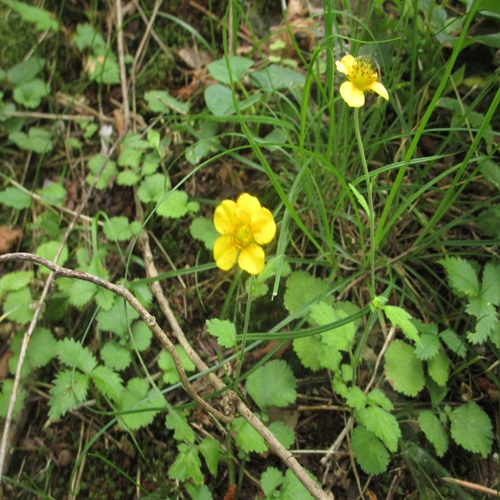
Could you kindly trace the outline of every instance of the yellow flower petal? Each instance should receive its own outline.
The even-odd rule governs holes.
[[[343,83],[340,87],[340,93],[345,102],[351,107],[362,107],[365,102],[364,92],[358,88],[352,83],[352,82],[348,81]]]
[[[216,229],[220,234],[225,235],[233,233],[235,225],[235,221],[239,219],[239,210],[236,203],[231,200],[224,200],[216,209],[214,215],[214,225]]]
[[[355,58],[351,55],[347,55],[343,57],[341,61],[336,61],[336,67],[338,71],[342,73],[347,75],[351,70],[352,66],[355,61]]]
[[[368,88],[387,100],[389,99],[389,96],[387,91],[383,84],[377,81],[376,81],[372,83],[371,84]]]
[[[262,207],[261,209],[252,216],[251,221],[252,232],[256,243],[261,244],[265,244],[270,243],[273,239],[276,233],[276,225],[272,213],[267,209]]]
[[[213,250],[214,259],[218,268],[222,270],[226,271],[230,270],[233,266],[236,260],[237,256],[237,249],[235,245],[231,236],[220,236],[215,242]]]
[[[265,262],[265,254],[263,249],[259,245],[253,244],[241,250],[238,260],[239,267],[250,274],[258,275],[263,270]]]
[[[246,216],[251,217],[252,214],[261,209],[261,205],[259,199],[247,193],[242,193],[238,198],[236,203],[242,214],[242,218]]]

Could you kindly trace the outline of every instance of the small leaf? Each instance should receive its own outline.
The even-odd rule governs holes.
[[[251,74],[250,79],[260,88],[272,90],[292,89],[303,86],[305,80],[305,76],[301,72],[275,64],[271,64],[264,69],[256,71]]]
[[[132,235],[129,222],[127,218],[123,216],[115,216],[107,219],[104,224],[103,229],[104,233],[109,240],[114,241],[124,241],[129,239]]]
[[[492,262],[488,262],[484,267],[483,276],[483,280],[481,288],[481,298],[489,304],[494,305],[500,305],[500,264]]]
[[[295,434],[293,430],[287,426],[284,422],[280,421],[276,421],[271,423],[268,427],[269,429],[282,445],[284,447],[287,449],[291,448],[295,441]]]
[[[372,389],[367,395],[367,403],[373,405],[377,405],[388,411],[395,409],[391,401],[381,390],[377,389]]]
[[[190,232],[192,237],[203,242],[206,249],[211,251],[213,249],[215,241],[219,236],[219,234],[216,230],[214,226],[213,221],[205,217],[196,217],[191,223],[190,228]]]
[[[13,388],[14,383],[14,379],[5,379],[0,382],[1,387],[0,396],[0,418],[6,418],[9,406]],[[21,410],[24,406],[26,395],[26,391],[19,385],[18,391],[16,395],[16,400],[14,408],[13,418],[16,418]]]
[[[285,473],[285,477],[282,485],[280,499],[285,500],[291,499],[296,500],[313,500],[313,498],[306,489],[295,474],[288,468]],[[316,478],[312,478],[317,482]]]
[[[474,332],[467,335],[467,339],[474,344],[483,343],[487,341],[496,324],[497,318],[497,313],[495,307],[486,301],[481,297],[476,298],[471,298],[465,309],[466,312],[474,316],[478,319]]]
[[[85,401],[88,389],[89,382],[88,375],[82,373],[74,370],[66,370],[58,373],[54,382],[54,386],[49,391],[52,397],[49,402],[50,409],[48,414],[51,419],[57,419],[64,415],[67,411],[75,408]]]
[[[216,337],[219,345],[223,347],[230,348],[237,346],[236,337],[236,330],[235,326],[232,322],[228,320],[213,319],[211,320],[206,320],[206,324],[208,333]]]
[[[267,467],[267,469],[262,473],[260,482],[262,490],[267,498],[275,498],[274,492],[280,487],[283,482],[284,477],[281,472],[277,469],[273,467]]]
[[[479,282],[477,272],[474,266],[467,260],[457,257],[449,257],[441,260],[439,262],[446,270],[450,284],[455,291],[461,296],[478,297],[480,292]]]
[[[4,2],[17,12],[24,21],[34,23],[37,31],[50,31],[59,32],[59,24],[52,14],[45,10],[36,6],[28,5],[26,3],[14,0],[4,0]]]
[[[152,333],[148,326],[144,322],[140,321],[134,323],[132,327],[131,336],[131,345],[138,351],[144,351],[150,347],[152,337]]]
[[[61,362],[72,368],[76,367],[86,374],[90,374],[97,365],[97,361],[95,357],[88,348],[85,347],[80,343],[71,338],[66,338],[58,342],[57,349],[58,355]]]
[[[166,91],[162,90],[152,90],[145,92],[144,97],[148,104],[151,111],[155,113],[162,113],[169,114],[172,110],[180,114],[187,114],[189,111],[189,104],[178,101]]]
[[[0,203],[8,207],[13,208],[17,210],[20,210],[31,207],[31,196],[27,193],[15,187],[7,187],[6,189],[0,192]]]
[[[163,380],[168,384],[173,384],[179,382],[180,380],[178,373],[171,355],[166,351],[162,351],[158,360],[158,366],[164,371]],[[178,344],[175,347],[181,361],[182,366],[186,372],[191,372],[196,370],[196,367],[187,355],[183,347]]]
[[[194,444],[195,440],[195,434],[193,430],[189,425],[185,417],[179,412],[171,407],[166,417],[165,424],[168,430],[174,430],[174,438],[179,441],[185,441],[189,443]]]
[[[61,266],[65,264],[69,256],[69,253],[67,245],[63,245],[60,255],[55,262],[55,258],[61,247],[61,242],[57,241],[50,241],[42,244],[36,248],[35,253],[41,257],[42,257]],[[41,266],[39,269],[40,274],[45,275],[49,273],[49,270]]]
[[[352,448],[355,454],[356,460],[364,472],[368,474],[380,474],[386,471],[389,463],[389,453],[383,444],[374,434],[370,432],[362,425],[358,425],[353,431],[351,441]]]
[[[50,330],[46,328],[42,328],[38,327],[33,331],[27,352],[27,359],[33,368],[40,368],[48,364],[56,355],[56,351],[57,341]]]
[[[7,77],[14,85],[18,85],[32,81],[38,74],[44,68],[46,60],[42,58],[36,56],[32,56],[27,60],[17,64],[10,69],[7,73]]]
[[[288,364],[282,360],[272,360],[261,367],[248,376],[246,386],[247,391],[261,409],[264,409],[273,406],[284,407],[294,402],[296,398],[296,381],[292,371]]]
[[[355,187],[355,186],[349,183],[348,185],[354,194],[358,202],[361,206],[367,215],[371,217],[371,212],[365,198],[363,196]]]
[[[5,292],[10,291],[19,290],[27,287],[33,278],[33,271],[15,271],[3,275],[0,279],[0,298]]]
[[[157,207],[157,211],[158,215],[165,217],[172,218],[176,219],[184,216],[188,211],[188,196],[186,192],[177,190],[169,193],[167,197],[160,201]]]
[[[403,309],[399,307],[387,305],[382,307],[383,311],[391,323],[400,327],[404,335],[410,340],[414,341],[417,345],[422,344],[416,327],[411,321],[412,317],[408,312]]]
[[[460,338],[457,333],[450,329],[447,329],[440,333],[439,332],[439,336],[446,346],[455,354],[462,358],[465,358],[467,354],[467,350],[465,345],[465,341]]]
[[[312,276],[306,272],[302,271],[298,271],[291,274],[287,279],[286,288],[284,299],[286,308],[291,314],[300,313],[300,317],[308,314],[308,307],[314,302],[321,299],[327,288],[326,282]],[[329,303],[327,299],[325,302]]]
[[[115,401],[119,401],[122,393],[124,389],[121,377],[116,372],[105,366],[96,366],[96,368],[91,372],[90,376],[97,389],[105,396]]]
[[[448,358],[444,352],[439,352],[433,357],[428,361],[428,369],[430,377],[440,386],[445,387],[449,377],[450,362]]]
[[[140,180],[140,174],[131,169],[127,169],[118,173],[116,181],[118,185],[133,186],[137,184]]]
[[[3,306],[3,313],[12,321],[14,321],[20,324],[25,324],[31,321],[34,315],[34,310],[31,293],[29,288],[22,288],[24,289],[9,292],[6,297]]]
[[[125,369],[130,365],[132,361],[132,357],[130,351],[124,347],[114,342],[109,341],[101,348],[100,355],[106,366],[112,369],[117,371],[121,371]]]
[[[431,333],[421,332],[420,338],[421,340],[421,344],[416,346],[415,351],[416,356],[421,360],[427,360],[431,358],[436,355],[439,351],[441,346],[439,338],[436,331],[435,333]]]
[[[254,65],[254,63],[251,59],[239,56],[229,56],[229,57],[217,60],[212,62],[207,65],[208,72],[213,78],[221,83],[227,84],[231,84],[231,79],[235,82],[241,81],[244,74],[248,69]]]
[[[108,186],[116,176],[118,172],[114,161],[110,160],[105,163],[106,159],[105,154],[99,153],[91,158],[88,163],[88,168],[92,174],[87,175],[86,180],[87,184],[92,184],[96,176],[104,165],[105,164],[98,181],[96,185],[96,189],[101,190],[107,188]]]
[[[491,451],[493,440],[492,424],[488,416],[475,402],[469,401],[469,402],[451,411],[449,416],[451,424],[450,431],[452,437],[454,441],[468,451],[478,453],[485,459]]]
[[[400,340],[394,340],[387,349],[385,355],[385,368],[387,379],[393,386],[395,390],[409,396],[415,396],[424,388],[425,381],[422,363],[416,356],[413,348]]]
[[[203,475],[201,469],[201,461],[199,457],[197,445],[191,445],[181,444],[178,448],[179,452],[174,462],[168,470],[168,475],[171,480],[184,481],[191,478],[196,484],[203,484]]]
[[[372,433],[382,441],[389,451],[393,452],[397,452],[399,438],[401,437],[401,432],[395,416],[379,407],[375,406],[370,406],[354,412],[359,423],[363,424],[367,430]]]
[[[208,468],[213,477],[217,477],[218,466],[220,459],[221,445],[219,441],[211,436],[206,436],[203,440],[199,445],[199,450],[204,458]]]
[[[434,447],[438,457],[442,457],[448,448],[448,437],[437,416],[431,410],[425,410],[419,413],[418,420],[419,425],[427,439]]]
[[[248,453],[254,452],[259,453],[264,453],[268,448],[263,438],[248,422],[241,417],[236,417],[231,424],[232,430],[236,432],[236,438],[235,440],[236,444],[243,452]]]
[[[14,89],[13,94],[14,101],[30,109],[35,109],[40,105],[42,98],[50,94],[50,87],[41,79],[35,79],[33,80],[19,85]]]
[[[140,200],[144,203],[159,202],[163,199],[170,188],[170,182],[167,176],[158,173],[147,177],[142,181],[138,189],[137,194]]]
[[[233,95],[230,89],[222,85],[210,85],[205,89],[204,96],[207,107],[213,115],[224,117],[235,113],[235,108],[233,100]]]
[[[367,401],[367,397],[360,388],[356,386],[352,386],[347,389],[345,396],[346,404],[351,408],[359,410],[365,408]]]

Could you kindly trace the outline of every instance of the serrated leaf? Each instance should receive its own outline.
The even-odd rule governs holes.
[[[372,389],[367,395],[367,402],[372,405],[375,404],[388,411],[393,410],[394,407],[390,399],[379,389]]]
[[[274,494],[276,490],[280,487],[283,482],[284,477],[281,472],[277,469],[273,467],[267,467],[267,469],[263,472],[261,476],[260,483],[262,490],[267,498],[274,498]]]
[[[96,318],[100,329],[104,331],[109,331],[121,337],[123,337],[128,334],[131,323],[139,317],[139,313],[123,300],[120,298],[115,300],[113,307],[107,311],[100,311]]]
[[[447,329],[440,333],[439,332],[439,336],[446,346],[455,354],[462,358],[466,358],[467,351],[464,340],[459,337],[457,333],[450,329]]]
[[[474,316],[478,319],[473,333],[468,333],[467,339],[474,344],[485,343],[493,330],[494,330],[497,319],[497,313],[495,307],[485,301],[481,296],[477,298],[471,298],[465,309],[466,312]]]
[[[429,375],[439,386],[445,387],[449,377],[450,362],[448,358],[444,352],[439,352],[432,358],[427,362]]]
[[[116,176],[118,172],[115,161],[108,160],[104,167],[95,188],[101,190],[107,188],[108,186]],[[87,184],[92,184],[96,176],[100,171],[106,160],[105,154],[99,153],[90,159],[88,163],[88,168],[92,174],[87,175],[86,180]]]
[[[408,396],[415,396],[424,388],[425,381],[422,363],[416,356],[413,348],[400,340],[394,340],[388,347],[385,354],[385,365],[386,377],[396,391],[400,392]]]
[[[483,272],[483,278],[480,295],[483,300],[492,305],[500,305],[500,264],[491,262],[488,262],[485,266]]]
[[[143,321],[133,323],[131,334],[131,345],[139,351],[143,351],[149,348],[151,343],[152,336],[153,334],[149,328]]]
[[[443,428],[439,419],[431,410],[423,410],[418,417],[418,422],[420,427],[428,441],[434,446],[437,456],[442,457],[448,448],[448,438],[447,434]]]
[[[168,470],[168,475],[171,480],[184,481],[191,478],[196,484],[203,484],[203,475],[201,469],[201,461],[199,457],[197,446],[182,444],[178,448],[179,452],[174,462]]]
[[[151,291],[147,283],[136,281],[132,281],[127,284],[130,290],[143,306],[147,308],[151,305],[153,296]]]
[[[129,225],[130,226],[129,222],[127,218],[123,216],[118,216],[109,218],[105,222],[103,228],[104,233],[107,238],[112,241],[124,241],[129,239],[132,236]]]
[[[221,320],[216,318],[211,320],[206,320],[206,324],[208,333],[216,337],[219,345],[223,347],[230,348],[237,346],[236,337],[236,329],[235,324],[228,320]]]
[[[27,193],[15,187],[7,187],[6,189],[0,192],[0,203],[8,207],[13,208],[17,210],[20,210],[31,207],[31,196]]]
[[[218,466],[220,459],[221,444],[218,440],[210,436],[206,436],[203,440],[199,445],[199,450],[204,458],[208,468],[209,472],[215,477],[217,477]]]
[[[117,371],[121,371],[125,369],[129,366],[132,361],[132,357],[130,351],[124,347],[114,342],[108,342],[101,348],[100,355],[106,366],[112,369]]]
[[[33,278],[34,273],[31,271],[15,271],[3,275],[0,279],[0,298],[6,291],[14,291],[22,289],[26,287],[30,282]]]
[[[97,365],[97,361],[95,357],[88,348],[85,347],[80,343],[71,338],[66,338],[58,342],[57,347],[57,351],[60,361],[69,367],[72,368],[76,367],[86,374],[90,374]]]
[[[283,360],[272,360],[261,367],[248,376],[246,384],[247,391],[261,409],[267,408],[270,406],[284,407],[294,402],[296,398],[296,381],[292,371],[288,364]]]
[[[205,217],[196,217],[191,223],[190,228],[190,232],[192,237],[203,242],[206,249],[212,251],[216,239],[220,236],[217,232],[214,226],[213,221]]]
[[[454,290],[462,296],[477,297],[480,292],[479,282],[477,272],[474,266],[467,260],[457,257],[449,257],[441,260],[439,262],[446,270],[450,284]]]
[[[185,487],[191,497],[192,500],[213,500],[212,493],[207,485],[197,485],[190,483],[185,483]]]
[[[34,315],[34,309],[32,306],[32,296],[29,288],[22,288],[24,289],[9,292],[6,296],[3,306],[3,313],[12,321],[14,321],[20,324],[25,324],[31,321]]]
[[[380,474],[386,471],[389,463],[389,453],[381,441],[372,433],[368,431],[365,427],[360,425],[355,428],[352,433],[351,444],[357,461],[363,471],[368,474]]]
[[[116,372],[105,366],[100,365],[95,368],[90,375],[93,382],[97,389],[104,395],[114,401],[119,401],[119,400],[124,389],[122,379]]]
[[[72,410],[85,401],[88,390],[89,380],[88,375],[82,373],[74,370],[66,370],[58,373],[54,381],[54,387],[50,389],[51,398],[49,402],[50,409],[48,414],[51,419],[57,419],[64,415],[68,410]]]
[[[151,424],[155,417],[165,406],[165,401],[158,389],[154,388],[149,389],[148,381],[140,378],[132,378],[128,383],[126,388],[123,390],[118,407],[119,416],[118,417],[118,423],[121,428],[133,430]]]
[[[139,174],[131,169],[127,169],[118,173],[117,177],[117,181],[116,181],[118,185],[132,186],[138,183],[141,179]]]
[[[11,132],[8,137],[12,141],[21,149],[36,152],[34,153],[42,154],[50,152],[53,148],[52,141],[52,132],[43,128],[32,126],[29,130],[28,135],[20,131]]]
[[[170,182],[167,176],[158,173],[147,177],[142,181],[137,191],[137,194],[140,200],[144,203],[158,202],[162,200],[170,188]]]
[[[90,302],[93,298],[99,289],[98,285],[93,284],[93,283],[81,280],[72,280],[72,284],[68,291],[69,291],[69,300],[72,305],[78,308],[82,307]]]
[[[358,421],[369,431],[381,440],[389,451],[393,452],[397,452],[399,438],[401,437],[401,432],[395,416],[388,412],[377,406],[370,406],[354,412]]]
[[[475,402],[469,401],[469,402],[457,408],[450,412],[450,431],[452,439],[466,450],[471,452],[478,453],[484,458],[490,453],[493,441],[493,437],[492,424],[488,416]]]
[[[293,347],[303,366],[314,371],[320,370],[323,366],[321,362],[322,357],[326,349],[328,349],[323,343],[319,335],[315,335],[296,339],[293,342]],[[336,352],[334,348],[329,348],[329,350]]]
[[[49,329],[38,327],[33,331],[27,352],[27,360],[33,368],[40,368],[48,364],[56,355],[56,349],[58,342]]]
[[[38,246],[35,251],[36,254],[54,263],[56,254],[57,254],[61,246],[61,242],[57,241],[49,241]],[[61,252],[59,257],[56,263],[63,267],[69,256],[69,253],[67,245],[64,245]],[[49,270],[43,267],[39,267],[39,272],[44,275],[49,273]]]
[[[348,387],[345,395],[344,395],[347,405],[351,408],[359,410],[365,408],[367,401],[367,397],[360,388],[356,386]]]
[[[67,192],[63,185],[57,182],[49,184],[42,189],[38,189],[37,192],[42,198],[42,199],[51,204],[61,206],[64,202],[66,198]]]
[[[481,212],[477,218],[477,224],[486,235],[497,240],[500,239],[500,204],[493,204],[486,209]]]
[[[80,52],[89,47],[93,49],[97,49],[98,51],[106,49],[106,44],[104,40],[100,34],[96,32],[92,26],[87,23],[82,24],[77,24],[76,31],[73,36],[73,42]]]
[[[285,473],[285,477],[281,489],[280,500],[313,500],[313,498],[306,489],[295,474],[288,468]],[[317,482],[316,478],[309,473],[310,476]]]
[[[166,351],[162,351],[158,360],[158,366],[164,371],[163,380],[168,384],[174,384],[180,381],[178,373],[171,355]],[[178,344],[175,347],[181,361],[183,367],[186,372],[191,372],[196,370],[196,367],[187,355],[183,347]]]
[[[167,197],[158,203],[157,210],[158,215],[165,217],[172,218],[176,219],[182,217],[187,214],[188,210],[188,196],[186,192],[177,190],[169,193]]]
[[[436,333],[431,333],[421,332],[420,338],[421,340],[421,344],[416,346],[415,353],[420,360],[427,360],[433,357],[439,352],[440,348],[440,341],[436,330]]]
[[[185,441],[189,443],[194,444],[195,440],[195,434],[193,430],[189,425],[185,417],[179,412],[171,407],[166,417],[165,424],[168,430],[174,430],[174,438],[179,441]]]
[[[236,437],[235,441],[237,446],[246,453],[256,452],[257,453],[264,453],[268,448],[263,438],[248,422],[241,417],[236,417],[231,424],[231,429],[236,433]]]
[[[418,334],[418,330],[415,326],[411,321],[412,317],[408,312],[397,306],[393,306],[387,305],[382,307],[383,311],[391,323],[400,327],[404,335],[410,340],[414,341],[418,346],[421,342],[420,338]]]
[[[339,327],[321,333],[321,338],[324,344],[337,350],[348,351],[352,344],[356,331],[356,325],[352,322]],[[310,318],[312,322],[318,326],[323,326],[340,320],[349,317],[347,313],[341,309],[334,308],[326,302],[322,301],[312,305],[310,311],[311,313]]]
[[[282,445],[284,447],[287,449],[291,448],[295,441],[295,434],[293,430],[287,426],[284,422],[280,421],[276,421],[269,424],[268,428]]]
[[[299,271],[291,274],[287,280],[286,285],[286,289],[284,298],[285,306],[291,314],[299,313],[300,317],[308,314],[307,308],[315,300],[321,299],[322,295],[326,292],[327,284],[322,280],[313,277],[305,271]],[[323,301],[330,303],[327,299]]]
[[[97,305],[101,309],[105,311],[109,310],[113,307],[115,298],[115,294],[109,290],[99,287],[94,297]]]

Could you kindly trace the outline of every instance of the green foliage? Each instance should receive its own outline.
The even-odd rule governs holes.
[[[448,449],[448,442],[449,444],[448,436],[439,419],[431,410],[425,410],[419,413],[418,420],[419,425],[425,436],[434,447],[437,456],[442,457]]]
[[[34,6],[28,5],[20,1],[12,0],[5,0],[3,2],[16,11],[25,22],[34,23],[37,31],[52,31],[59,32],[59,24],[52,14],[41,8]]]
[[[33,126],[29,128],[28,134],[20,131],[11,132],[9,135],[9,139],[17,145],[21,149],[41,154],[49,153],[53,148],[52,141],[53,135],[51,131],[43,128]]]
[[[174,431],[174,438],[180,441],[184,441],[188,443],[194,444],[195,440],[195,436],[194,432],[189,425],[185,417],[181,413],[174,409],[170,409],[166,417],[165,426],[166,424],[167,429]]]
[[[107,188],[113,181],[116,177],[118,172],[116,167],[116,163],[112,160],[108,160],[104,167],[96,184],[96,189],[101,190]],[[105,161],[105,157],[101,152],[91,158],[88,162],[88,168],[91,173],[86,176],[86,181],[90,186],[94,181],[96,176],[100,171]]]
[[[395,340],[389,346],[385,354],[385,368],[387,379],[392,385],[394,389],[408,396],[415,396],[423,389],[425,382],[422,362],[418,359],[414,348],[400,340]]]
[[[246,71],[254,65],[254,61],[245,57],[237,56],[229,56],[229,57],[211,62],[206,66],[211,77],[223,84],[237,83],[241,81]]]
[[[14,380],[6,378],[0,382],[1,386],[0,395],[0,418],[4,418],[6,417],[11,397],[14,384]],[[14,408],[13,417],[16,418],[20,411],[23,407],[26,396],[26,392],[22,387],[17,391],[16,398],[16,402]]]
[[[284,407],[294,402],[296,398],[296,381],[292,371],[286,362],[282,360],[272,360],[261,367],[248,376],[246,386],[247,391],[262,411],[271,406]]]
[[[228,320],[211,319],[213,320],[206,320],[206,324],[208,333],[216,337],[218,343],[221,347],[230,348],[235,347],[237,343],[236,340],[236,328],[234,324]]]
[[[216,230],[212,221],[205,217],[195,217],[192,222],[189,229],[192,237],[202,242],[207,250],[213,250],[213,248],[215,241],[219,235]]]
[[[118,216],[107,219],[103,227],[104,233],[109,240],[114,241],[123,241],[128,240],[139,233],[141,229],[141,223],[138,221],[129,222],[127,218],[122,216]]]
[[[351,444],[357,461],[364,472],[368,474],[380,474],[386,471],[388,466],[390,457],[388,452],[381,440],[363,426],[359,425],[352,431]]]
[[[6,295],[3,307],[4,314],[12,321],[14,321],[20,324],[25,324],[31,321],[34,315],[33,301],[30,289],[28,288],[23,288],[23,289],[12,291]]]
[[[178,456],[168,470],[168,474],[169,478],[179,481],[184,481],[191,478],[196,484],[203,484],[203,474],[201,470],[201,466],[202,464],[199,456],[198,449],[195,445],[182,443],[178,447]]]
[[[13,187],[7,187],[6,189],[0,192],[0,203],[4,204],[5,206],[19,210],[31,207],[31,196],[23,191],[17,188]]]
[[[293,498],[299,500],[309,500],[313,498],[294,474],[288,469],[284,475],[274,467],[269,467],[261,474],[261,487],[266,499],[279,499],[283,500]]]
[[[168,91],[162,90],[150,90],[144,93],[144,98],[148,104],[151,111],[157,113],[168,114],[173,111],[182,114],[188,113],[189,109],[189,104],[180,102],[169,94]]]
[[[412,318],[410,314],[408,313],[402,308],[396,306],[384,305],[382,309],[391,323],[400,327],[403,333],[408,339],[413,341],[418,344],[422,343],[421,342],[418,333],[417,329],[411,321]]]
[[[163,381],[168,384],[174,384],[180,381],[178,373],[173,360],[169,353],[166,351],[162,351],[158,360],[158,366],[163,372]],[[191,372],[195,371],[196,367],[189,357],[187,355],[183,347],[178,344],[174,347],[180,359],[183,367],[186,372]]]

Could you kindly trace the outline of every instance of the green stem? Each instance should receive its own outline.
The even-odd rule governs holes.
[[[242,366],[244,358],[246,344],[248,331],[249,322],[253,297],[253,291],[255,276],[251,274],[250,279],[248,297],[245,314],[243,330],[242,335],[242,340],[240,348],[238,355],[238,364],[235,379],[235,384],[234,389],[237,390],[239,383]]]
[[[371,290],[372,299],[376,297],[375,278],[375,216],[373,204],[372,183],[370,179],[368,167],[365,154],[360,131],[359,118],[359,108],[354,108],[354,121],[356,137],[360,154],[367,187],[367,192],[369,212],[368,214],[370,237],[370,255],[369,255],[371,275]]]

